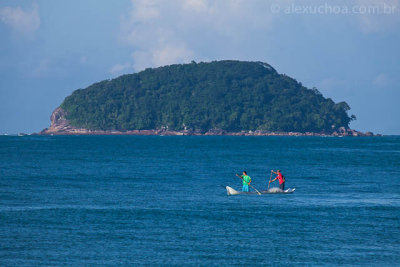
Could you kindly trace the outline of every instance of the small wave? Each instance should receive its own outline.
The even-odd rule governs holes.
[[[55,210],[59,209],[88,210],[107,210],[128,209],[132,209],[136,207],[119,207],[115,206],[115,207],[109,206],[105,206],[83,205],[49,205],[47,206],[33,206],[11,207],[0,207],[0,212],[17,211],[25,211],[46,210]]]
[[[148,207],[126,206],[110,206],[88,205],[48,205],[44,206],[31,206],[9,207],[0,207],[0,212],[17,212],[21,211],[52,210],[110,210],[144,210],[163,211],[170,212],[170,211],[177,212],[184,211],[205,212],[209,210],[205,209],[201,209],[185,208],[177,209],[161,207]]]

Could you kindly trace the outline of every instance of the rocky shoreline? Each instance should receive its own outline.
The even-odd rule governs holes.
[[[252,131],[230,132],[218,129],[210,130],[206,132],[194,131],[195,130],[172,131],[165,128],[160,129],[140,130],[116,131],[118,130],[92,130],[80,128],[76,128],[70,125],[68,120],[66,118],[66,113],[59,107],[51,114],[51,126],[36,134],[41,135],[140,135],[177,136],[254,136],[335,136],[339,137],[344,136],[382,136],[379,134],[375,135],[371,132],[362,132],[342,127],[331,133],[321,133],[307,132],[303,133],[299,132],[279,132],[257,131]]]
[[[158,136],[334,136],[338,137],[349,136],[382,136],[379,134],[374,134],[370,132],[365,133],[354,130],[350,130],[343,134],[335,132],[331,134],[324,133],[304,132],[306,133],[296,132],[275,132],[253,131],[229,132],[221,130],[216,130],[204,132],[184,131],[174,131],[158,129],[150,130],[137,130],[121,131],[109,130],[105,131],[101,130],[73,129],[65,131],[51,132],[46,129],[36,134],[41,135],[138,135],[149,136],[153,135]]]

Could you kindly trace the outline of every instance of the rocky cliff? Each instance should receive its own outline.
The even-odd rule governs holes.
[[[71,126],[69,122],[66,118],[66,113],[61,107],[57,107],[53,112],[50,118],[51,122],[51,123],[50,127],[43,130],[38,134],[46,135],[50,135],[54,134],[58,135],[69,134],[90,134],[90,131],[89,131],[85,129],[78,129]]]

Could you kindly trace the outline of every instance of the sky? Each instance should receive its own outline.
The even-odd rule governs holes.
[[[357,118],[349,127],[359,130],[385,134],[400,134],[400,0],[301,1],[289,0],[131,0],[110,1],[106,0],[65,1],[37,0],[33,1],[15,0],[0,0],[0,133],[37,132],[49,126],[51,113],[76,89],[85,88],[95,82],[116,77],[123,74],[137,72],[147,68],[171,64],[230,59],[267,62],[279,72],[291,76],[309,88],[315,87],[336,102],[345,101],[350,105],[349,115],[355,114]]]

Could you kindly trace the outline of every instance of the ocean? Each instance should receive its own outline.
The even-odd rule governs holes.
[[[0,136],[0,266],[84,266],[107,265],[112,266],[135,265],[255,265],[300,266],[329,265],[400,266],[400,137],[269,137],[183,136]],[[246,170],[252,178],[252,185],[259,190],[267,189],[271,169],[280,169],[286,178],[286,188],[297,188],[293,194],[245,195],[227,196],[225,186],[241,189],[241,180],[234,175]],[[270,186],[278,187],[277,181]]]

